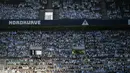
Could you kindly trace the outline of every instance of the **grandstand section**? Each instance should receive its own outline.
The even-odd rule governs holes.
[[[130,13],[129,8],[130,10],[130,4],[129,0],[96,0],[79,0],[81,1],[75,0],[18,0],[14,2],[14,0],[1,0],[0,3],[0,19],[40,19],[40,11],[42,10],[49,9],[53,9],[54,11],[54,18],[57,19],[90,19],[126,19],[130,18]],[[44,14],[43,15],[44,17]]]
[[[130,55],[129,52],[129,34],[130,36],[129,30],[99,30],[79,31],[72,30],[56,31],[51,31],[47,30],[47,31],[40,30],[36,31],[31,31],[28,30],[24,31],[6,31],[0,32],[1,35],[0,40],[6,48],[0,48],[2,49],[0,52],[4,53],[5,53],[4,57],[2,53],[0,56],[6,61],[5,70],[6,71],[12,71],[12,73],[15,73],[11,70],[13,70],[16,72],[21,71],[21,73],[25,72],[30,73],[36,72],[38,73],[38,71],[44,73],[72,73],[108,73],[112,72],[117,73],[129,73],[129,59]],[[36,50],[35,54],[31,56],[29,49],[33,49]],[[3,49],[7,50],[4,52]]]

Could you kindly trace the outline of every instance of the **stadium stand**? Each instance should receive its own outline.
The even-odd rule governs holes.
[[[26,57],[29,58],[33,56],[29,53],[30,48],[29,50],[30,43],[32,45],[42,46],[42,54],[41,56],[45,62],[48,68],[48,65],[49,67],[46,71],[54,72],[55,73],[60,69],[62,69],[63,73],[65,72],[70,73],[108,73],[112,71],[118,73],[128,73],[129,69],[129,56],[130,58],[129,49],[129,39],[130,41],[129,33],[130,35],[129,31],[118,30],[116,31],[106,30],[104,31],[57,31],[27,31],[7,32],[0,32],[1,35],[0,40],[4,48],[1,47],[0,56],[2,57],[6,56],[7,57],[16,57],[22,58]],[[10,64],[14,64],[18,63],[19,66],[19,62],[15,62]],[[6,50],[5,52],[2,50]],[[12,60],[11,60],[10,58],[11,62],[13,62]],[[39,64],[38,60],[37,63],[38,64]],[[50,66],[53,66],[53,68],[51,67]],[[55,69],[55,71],[52,70]],[[53,65],[58,65],[56,66]]]
[[[1,0],[3,1],[0,1],[0,11],[1,11],[0,15],[0,19],[39,19],[39,13],[40,9],[44,10],[45,9],[53,9],[55,12],[59,12],[53,14],[58,14],[58,18],[61,19],[84,19],[82,18],[91,19],[104,19],[104,17],[107,17],[107,19],[126,19],[130,18],[130,10],[129,12],[130,6],[129,1],[125,0],[93,0],[79,0],[81,1],[75,0],[53,0],[51,4],[52,4],[51,6],[49,2],[48,4],[48,1],[51,2],[50,0],[19,0],[15,3],[13,3],[13,0],[5,1]]]
[[[114,23],[110,25],[114,24],[118,25],[118,23],[125,25],[130,25],[130,2],[127,0],[16,0],[0,0],[0,24],[4,24],[6,26],[0,28],[0,73],[130,73],[130,34],[129,30],[122,30],[118,26],[114,27],[102,27],[102,25],[108,26],[112,22]],[[73,26],[60,28],[62,25],[69,25],[69,23],[77,27],[73,28]],[[90,30],[96,25],[95,23],[99,24],[99,28],[95,28],[96,30]],[[52,17],[52,22],[49,20],[42,20],[46,17],[47,18]],[[45,23],[47,26],[47,22],[51,27],[44,27]],[[54,17],[50,15],[48,15],[53,13]],[[45,14],[49,16],[44,15],[45,12],[49,12]],[[74,20],[77,24],[73,24]],[[67,30],[70,28],[75,30]],[[110,28],[114,30],[106,30]],[[114,28],[120,29],[121,30],[116,30]],[[104,30],[97,30],[102,28]],[[7,27],[6,24],[10,24]],[[60,27],[54,26],[56,25],[60,26]],[[7,31],[1,31],[2,29]],[[21,25],[20,27],[16,25]],[[126,28],[124,26],[122,29]],[[61,29],[63,31],[58,31]],[[76,26],[76,25],[80,25],[81,26]],[[130,28],[126,26],[128,29]],[[10,29],[8,30],[5,29]]]

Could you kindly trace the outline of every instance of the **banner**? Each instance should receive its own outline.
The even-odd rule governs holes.
[[[122,25],[120,26],[130,25],[130,20],[126,19],[125,21],[125,19],[119,20],[101,20],[91,19],[93,20],[89,19],[63,19],[59,20],[0,20],[0,26],[9,25],[36,25],[51,26],[67,26],[80,25],[87,26],[91,25],[98,26],[117,26]]]

